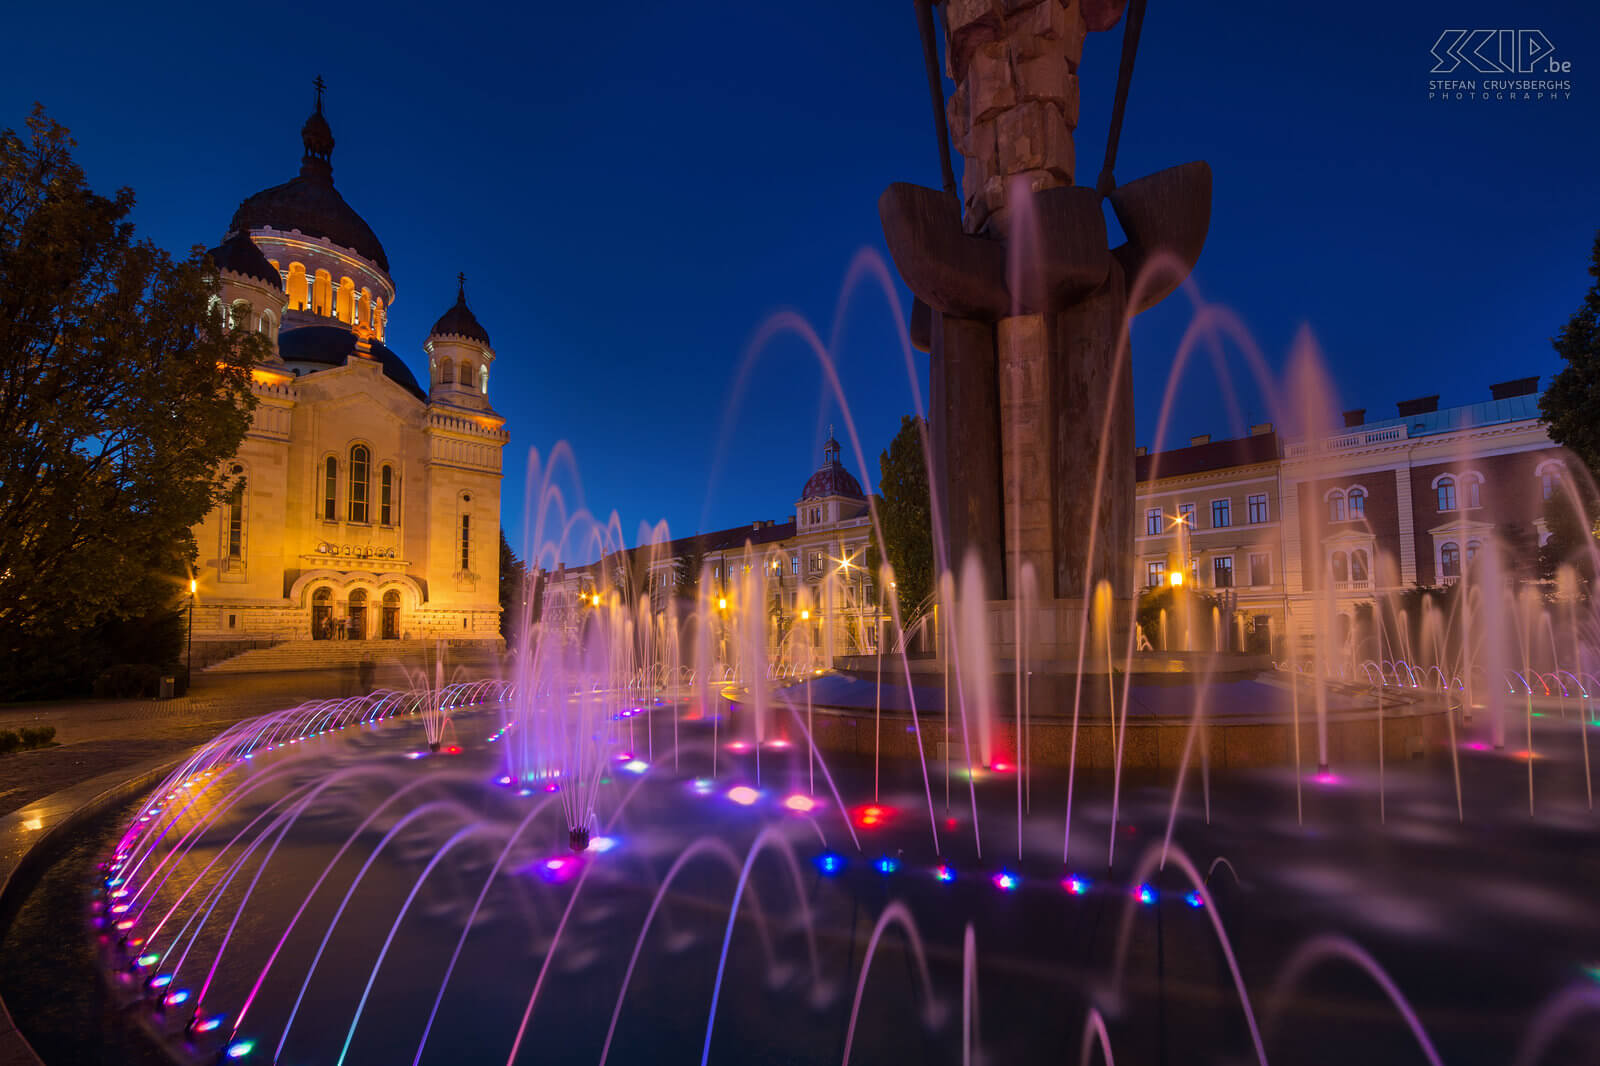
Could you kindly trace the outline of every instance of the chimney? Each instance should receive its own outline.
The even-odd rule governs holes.
[[[1416,398],[1397,403],[1397,409],[1399,417],[1408,417],[1437,411],[1439,398],[1438,393],[1430,396]]]
[[[1136,446],[1135,451],[1135,457],[1145,457],[1148,453],[1148,446]]]
[[[1365,408],[1347,410],[1343,412],[1343,420],[1345,428],[1351,428],[1363,425],[1365,420]]]
[[[1537,375],[1490,385],[1491,396],[1495,400],[1502,400],[1524,395],[1535,394],[1538,390],[1539,377]]]
[[[1190,446],[1197,446],[1211,443],[1211,434],[1194,435],[1190,439]]]
[[[1270,435],[1274,430],[1274,425],[1270,422],[1266,422],[1253,425],[1250,428],[1250,436],[1257,436]]]

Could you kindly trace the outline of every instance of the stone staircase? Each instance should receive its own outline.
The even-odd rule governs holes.
[[[419,670],[432,663],[437,654],[437,640],[312,641],[296,640],[245,651],[205,668],[204,672],[210,674],[334,670],[355,667],[366,658],[380,666],[397,665]],[[446,667],[468,666],[480,671],[498,666],[501,657],[499,647],[491,642],[450,644],[445,651]]]

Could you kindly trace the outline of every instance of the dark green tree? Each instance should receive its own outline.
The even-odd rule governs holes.
[[[903,416],[900,430],[880,457],[880,477],[876,505],[883,531],[885,549],[893,572],[902,620],[909,625],[914,619],[914,613],[933,594],[935,577],[932,537],[932,516],[924,444],[928,426],[926,420],[915,416]],[[876,566],[876,551],[868,554],[868,566]]]
[[[179,260],[133,234],[133,192],[124,188],[108,198],[92,192],[72,155],[72,138],[36,105],[25,132],[0,131],[0,689],[9,695],[44,694],[54,684],[82,687],[107,652],[93,637],[114,621],[173,615],[187,592],[187,568],[196,554],[190,529],[231,490],[222,465],[244,439],[254,405],[249,371],[268,349],[260,336],[228,325],[219,305],[217,279],[200,249]]]
[[[521,634],[528,595],[526,565],[517,557],[502,528],[499,537],[499,600],[501,611],[500,631],[508,646],[514,646]]]
[[[703,542],[697,537],[686,542],[674,561],[675,573],[675,585],[673,593],[678,599],[694,603],[698,600],[699,583],[706,564],[706,557]]]
[[[1588,272],[1594,279],[1581,304],[1551,343],[1567,365],[1553,378],[1540,400],[1542,418],[1553,440],[1574,452],[1592,472],[1600,469],[1600,232],[1596,233]]]

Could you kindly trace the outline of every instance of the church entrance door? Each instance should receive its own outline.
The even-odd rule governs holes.
[[[330,588],[322,587],[313,592],[311,622],[311,635],[313,640],[324,640],[331,639],[333,634],[332,613],[332,593]]]
[[[356,640],[366,639],[367,594],[365,590],[357,589],[350,593],[348,604],[348,624],[347,639]]]
[[[399,621],[400,597],[398,592],[392,589],[384,594],[382,603],[381,622],[381,638],[385,640],[399,640]]]

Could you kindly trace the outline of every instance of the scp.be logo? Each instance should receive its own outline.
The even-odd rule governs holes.
[[[1450,29],[1442,32],[1430,50],[1436,62],[1431,73],[1452,73],[1464,64],[1479,74],[1571,73],[1571,62],[1554,58],[1554,47],[1542,31],[1529,29]]]

